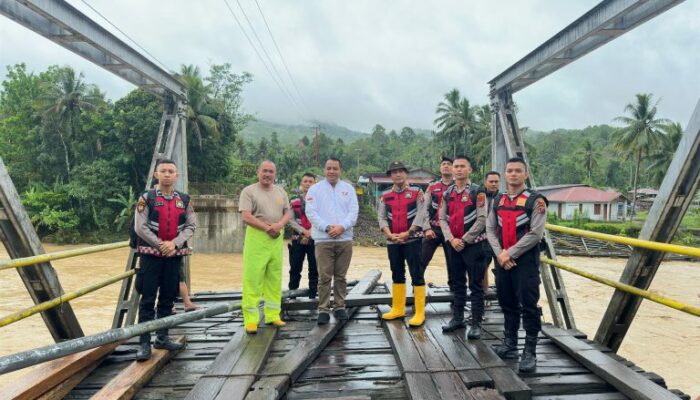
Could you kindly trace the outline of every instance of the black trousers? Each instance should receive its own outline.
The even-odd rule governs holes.
[[[393,283],[406,283],[406,277],[405,266],[407,263],[413,286],[421,286],[425,285],[424,276],[424,265],[421,261],[421,240],[414,240],[404,244],[389,244],[387,248]]]
[[[536,336],[541,329],[540,314],[537,305],[540,296],[539,287],[540,283],[539,254],[537,248],[527,252],[515,260],[517,265],[510,270],[506,270],[496,263],[496,271],[495,275],[498,300],[504,315],[504,326],[506,335],[515,336],[520,326],[520,319],[522,314],[523,326],[528,336]]]
[[[471,294],[471,308],[472,320],[480,322],[484,313],[484,298],[483,281],[485,270],[483,248],[481,243],[474,244],[466,244],[465,248],[459,252],[455,250],[451,245],[449,248],[450,254],[450,261],[448,265],[448,273],[453,283],[453,289],[454,301],[453,306],[457,309],[464,308],[466,301],[466,281],[468,275],[469,287]]]
[[[303,269],[303,264],[305,257],[308,261],[308,275],[310,295],[317,295],[318,277],[318,272],[315,255],[315,248],[313,240],[310,240],[308,244],[301,244],[299,240],[292,240],[288,246],[289,251],[290,273],[290,278],[288,287],[291,291],[299,288],[301,277],[301,273]]]
[[[493,250],[488,241],[489,240],[484,240],[482,241],[484,256],[484,262],[487,269],[493,260],[494,263],[494,268],[497,264],[496,257],[494,254]]]
[[[437,248],[442,247],[444,252],[447,266],[449,263],[448,259],[449,255],[448,247],[450,247],[449,243],[445,242],[444,236],[441,230],[432,228],[436,235],[434,239],[423,238],[421,249],[421,261],[424,270],[427,269],[428,265],[432,259]],[[448,274],[448,285],[452,291],[452,285],[449,279],[449,272]]]
[[[179,284],[180,264],[182,261],[182,257],[172,257],[166,258],[147,255],[140,255],[140,268],[137,276],[135,285],[137,290],[141,295],[139,306],[139,323],[150,321],[156,318],[163,318],[171,315],[174,302],[179,290]],[[167,329],[157,331],[158,336],[167,335]],[[155,307],[157,297],[157,308]]]

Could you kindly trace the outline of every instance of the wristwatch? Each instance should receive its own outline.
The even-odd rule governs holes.
[[[331,228],[329,224],[325,229],[324,231],[327,233],[329,233],[329,232]]]

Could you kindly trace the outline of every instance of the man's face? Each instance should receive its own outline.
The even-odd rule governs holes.
[[[311,186],[315,183],[315,178],[307,176],[303,176],[301,181],[300,183],[300,187],[303,192],[307,192]]]
[[[162,187],[169,187],[174,185],[177,179],[178,173],[177,168],[174,164],[170,163],[162,163],[158,165],[156,171],[155,176],[159,181],[159,185]]]
[[[472,172],[471,166],[468,160],[464,159],[456,159],[453,163],[452,167],[454,178],[458,180],[463,179],[469,179]]]
[[[276,167],[274,163],[268,161],[264,161],[259,167],[257,173],[258,179],[260,184],[264,186],[269,186],[274,184],[276,176]]]
[[[446,175],[452,175],[453,173],[453,163],[448,161],[442,161],[440,165],[440,171],[441,175],[445,176]]]
[[[407,176],[407,172],[405,170],[401,169],[399,170],[395,170],[391,171],[391,178],[394,185],[398,187],[402,187],[405,184]]]
[[[340,178],[341,174],[341,167],[339,162],[334,160],[327,160],[324,169],[324,175],[326,179],[329,183],[333,184],[337,183]]]
[[[486,176],[484,180],[484,185],[487,191],[493,193],[497,192],[499,190],[500,182],[500,177],[495,174],[491,174]]]
[[[505,177],[506,181],[509,186],[520,186],[524,185],[526,178],[527,180],[528,174],[525,165],[519,162],[512,162],[506,164]]]

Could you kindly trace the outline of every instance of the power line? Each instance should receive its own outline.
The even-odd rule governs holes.
[[[273,34],[258,0],[255,0],[256,5],[263,20],[271,39],[278,54],[281,60],[285,70],[299,99],[300,99],[302,105],[306,110],[309,114],[309,110],[305,103],[304,98],[301,94],[295,81],[291,73],[275,39]]]
[[[288,89],[286,83],[277,69],[274,62],[267,51],[264,44],[259,37],[252,23],[248,17],[245,11],[240,2],[240,0],[236,0],[238,6],[245,19],[260,47],[263,53],[266,57],[272,69],[279,80],[281,82],[284,89],[291,98],[293,99],[292,93]],[[298,101],[294,100],[298,107],[299,106]]]
[[[237,24],[258,57],[277,86],[287,97],[290,102],[294,108],[298,116],[303,120],[303,118],[300,114],[297,106],[287,92],[282,87],[260,53],[233,10],[229,4],[227,0],[224,0],[224,2]]]
[[[136,46],[151,57],[155,61],[165,70],[168,72],[169,68],[157,58],[133,39],[127,34],[114,24],[106,17],[91,5],[85,0],[81,0],[84,4],[103,19],[110,25],[127,38]]]

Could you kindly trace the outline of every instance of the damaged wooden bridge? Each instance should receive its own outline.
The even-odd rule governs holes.
[[[284,328],[262,327],[256,335],[246,335],[239,312],[222,314],[183,324],[171,329],[171,335],[187,341],[187,347],[175,355],[156,349],[151,360],[141,363],[134,361],[138,338],[52,361],[0,393],[0,398],[143,399],[424,399],[666,399],[689,398],[680,392],[666,390],[663,378],[640,368],[586,338],[581,332],[561,329],[545,324],[537,347],[538,365],[536,373],[517,374],[517,360],[500,360],[489,347],[503,338],[503,317],[496,303],[493,287],[487,301],[482,340],[468,340],[464,329],[447,335],[440,330],[450,315],[450,295],[446,288],[429,288],[426,325],[409,329],[405,321],[382,321],[379,316],[391,301],[386,285],[379,283],[380,271],[372,271],[353,286],[347,298],[350,318],[347,322],[335,321],[323,326],[316,325],[316,300],[298,298],[285,301],[283,318],[288,322]],[[199,293],[193,299],[205,308],[240,299],[240,292]]]

